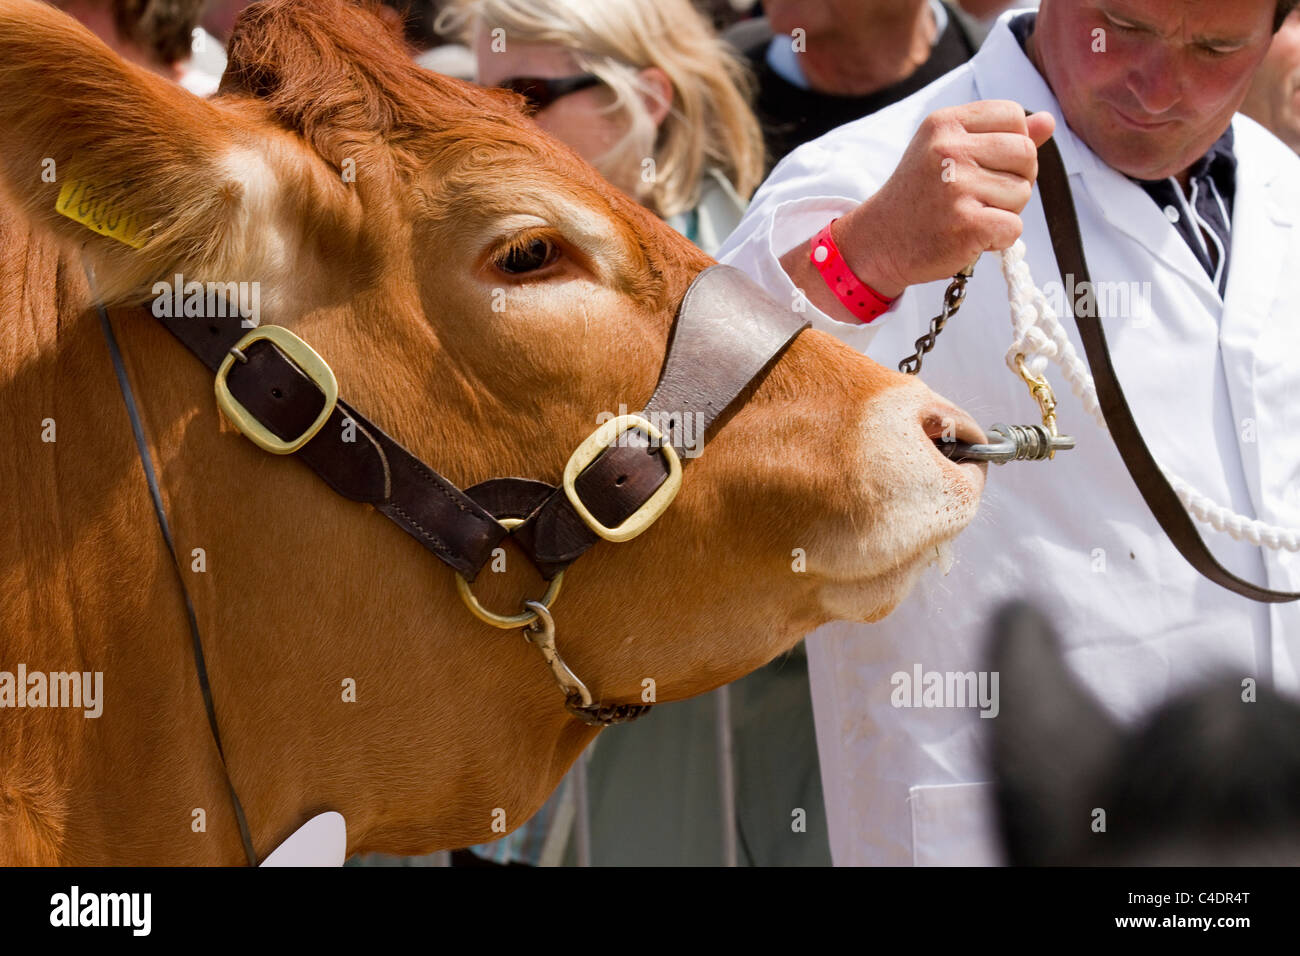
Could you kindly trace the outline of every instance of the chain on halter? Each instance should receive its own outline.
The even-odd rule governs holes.
[[[1026,384],[1039,408],[1043,425],[1010,425],[996,423],[987,429],[990,441],[984,444],[971,444],[945,438],[939,449],[955,461],[986,461],[1002,464],[1012,461],[1051,460],[1057,450],[1074,448],[1074,439],[1059,434],[1055,413],[1057,404],[1050,383],[1041,375],[1034,375],[1026,365],[1025,356],[1021,353],[1012,367]],[[929,332],[915,341],[916,352],[899,362],[898,370],[910,375],[917,375],[921,369],[923,356],[933,350],[939,335],[964,302],[967,284],[973,275],[976,263],[973,263],[954,276],[946,291],[941,312],[931,320]]]
[[[942,333],[948,321],[957,313],[965,299],[967,282],[973,275],[975,263],[972,264],[954,276],[945,293],[942,312],[931,320],[929,332],[916,340],[915,345],[916,349],[915,353],[902,360],[898,366],[900,371],[909,375],[917,375],[921,369],[923,356],[933,350],[938,336]]]

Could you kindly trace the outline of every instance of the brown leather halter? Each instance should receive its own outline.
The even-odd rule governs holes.
[[[791,309],[782,308],[740,270],[716,264],[697,275],[680,304],[656,389],[640,415],[621,416],[603,424],[572,454],[559,485],[521,477],[493,478],[462,491],[338,396],[336,380],[327,363],[300,338],[279,325],[249,329],[234,307],[219,308],[220,315],[156,317],[216,375],[217,403],[242,433],[271,453],[297,456],[342,497],[372,505],[458,574],[462,597],[478,617],[499,627],[522,627],[526,638],[540,649],[563,693],[568,712],[591,726],[603,726],[637,718],[649,705],[602,705],[564,663],[556,646],[551,607],[565,568],[600,540],[627,541],[649,528],[679,491],[689,436],[695,451],[710,427],[751,383],[757,382],[810,323]],[[107,313],[100,305],[100,319],[132,426],[162,535],[174,561],[187,610],[196,670],[211,731],[224,769],[225,760],[196,617],[183,579],[133,395]],[[551,586],[542,601],[526,601],[523,614],[503,616],[485,610],[469,587],[507,535],[519,545]],[[245,854],[254,867],[257,859],[243,809],[227,769],[226,777]]]
[[[531,627],[530,639],[540,644],[565,695],[569,712],[592,725],[604,725],[640,716],[648,706],[601,706],[563,663],[551,637],[548,653],[545,623],[534,608],[508,618],[483,610],[468,589],[501,542],[509,535],[552,585],[548,595],[553,600],[562,571],[601,539],[626,541],[651,525],[676,495],[692,419],[701,435],[809,324],[804,317],[778,305],[738,269],[714,265],[698,275],[681,302],[658,384],[643,412],[602,424],[574,455],[559,485],[521,477],[492,478],[462,491],[339,397],[330,368],[301,339],[279,326],[248,329],[240,316],[162,317],[158,320],[217,375],[218,399],[228,418],[259,445],[274,453],[295,455],[341,496],[374,506],[462,577],[462,594],[476,614],[499,627]]]

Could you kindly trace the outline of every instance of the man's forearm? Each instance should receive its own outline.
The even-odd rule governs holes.
[[[886,279],[887,271],[869,244],[854,241],[853,237],[865,233],[860,227],[868,203],[864,203],[835,223],[832,233],[846,263],[856,276],[885,298],[896,298],[906,287],[896,280]],[[855,325],[860,323],[831,290],[810,258],[810,244],[813,237],[809,236],[782,256],[780,262],[789,279],[815,307],[834,319]]]

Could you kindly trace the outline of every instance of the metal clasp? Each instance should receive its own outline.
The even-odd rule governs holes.
[[[541,602],[529,601],[524,603],[535,616],[535,621],[524,630],[524,639],[538,647],[551,670],[558,684],[568,698],[578,697],[582,707],[591,708],[593,701],[592,696],[585,684],[574,674],[563,660],[556,647],[554,620],[548,608]]]
[[[1053,437],[1058,434],[1055,413],[1057,405],[1053,390],[1045,377],[1037,377],[1032,375],[1027,368],[1024,354],[1018,354],[1016,358],[1017,370],[1022,379],[1026,383],[1039,407],[1043,425]]]

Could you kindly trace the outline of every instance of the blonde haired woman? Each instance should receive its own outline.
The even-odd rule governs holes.
[[[541,127],[576,150],[617,187],[650,209],[712,254],[738,222],[748,199],[762,178],[764,158],[761,132],[749,105],[750,81],[743,65],[688,0],[452,0],[436,22],[440,32],[456,31],[476,54],[479,84],[509,88],[524,95]]]

